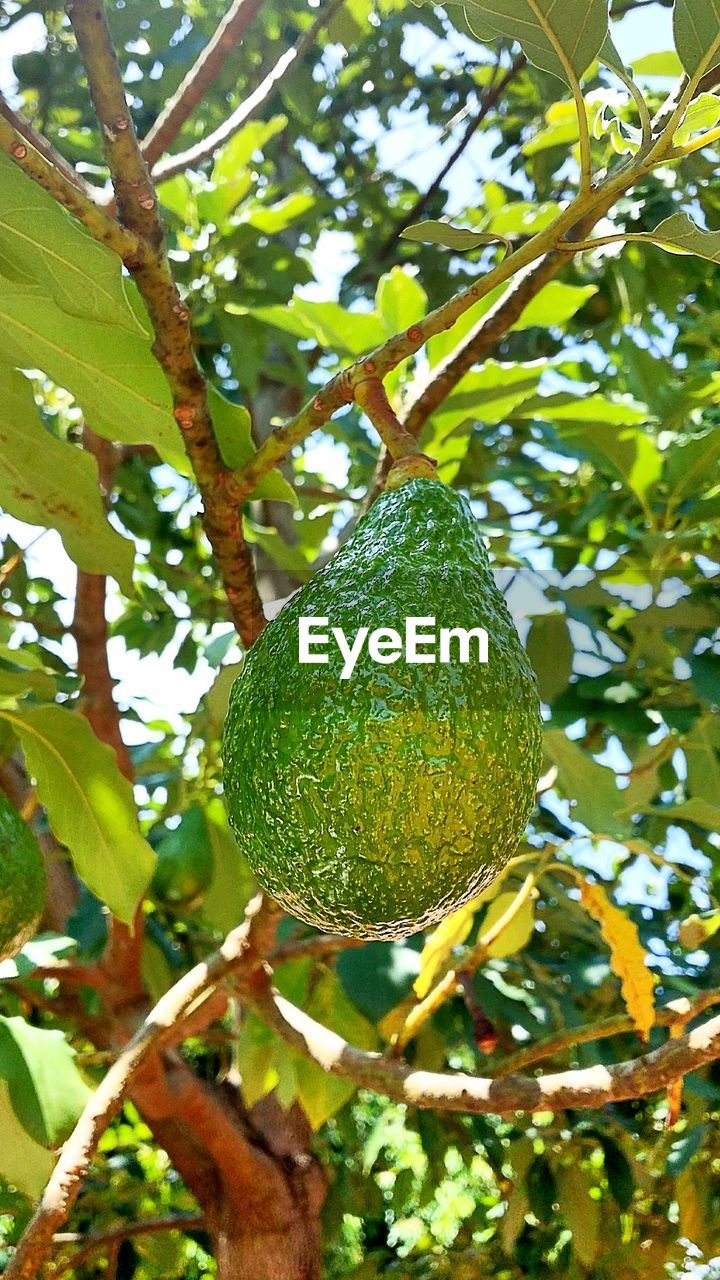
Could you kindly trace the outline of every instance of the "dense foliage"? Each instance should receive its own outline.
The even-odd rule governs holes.
[[[716,145],[691,146],[720,122],[720,100],[706,83],[675,139],[687,152],[652,169],[590,230],[611,242],[568,258],[424,422],[419,440],[446,480],[467,492],[537,675],[545,708],[545,771],[528,833],[503,881],[434,934],[289,960],[275,971],[283,995],[359,1047],[399,1046],[410,1064],[498,1076],[549,1037],[545,1070],[622,1062],[682,1031],[698,997],[720,1001],[720,849],[720,443],[717,292],[720,210]],[[5,522],[0,575],[0,781],[44,842],[53,888],[41,936],[0,969],[0,1240],[9,1259],[65,1136],[113,1054],[98,992],[49,972],[54,963],[97,966],[108,936],[108,910],[127,924],[144,894],[143,986],[152,1002],[239,922],[254,885],[224,821],[219,743],[230,685],[242,657],[138,294],[116,260],[0,153],[0,502],[12,518],[56,531],[82,576],[110,577],[111,652],[134,786],[121,774],[88,707],[88,676],[75,657],[84,636],[64,553],[42,555],[54,537]],[[498,262],[503,248],[539,231],[576,195],[581,175],[576,109],[558,76],[522,61],[511,41],[473,38],[460,7],[410,9],[398,0],[336,4],[258,112],[213,155],[158,183],[172,266],[190,311],[198,358],[213,387],[214,421],[226,464],[240,467],[260,442],[340,368],[409,327]],[[715,1064],[662,1095],[585,1110],[492,1117],[415,1110],[326,1075],[236,1006],[183,1045],[182,1056],[202,1081],[238,1084],[248,1110],[274,1089],[283,1109],[301,1103],[330,1183],[323,1216],[326,1277],[657,1277],[718,1253],[720,1069]],[[373,488],[380,439],[364,415],[350,405],[270,473],[241,514],[265,602],[285,598],[347,537]],[[43,19],[42,40],[14,60],[18,108],[89,180],[105,182],[104,155],[74,37],[58,7],[8,4],[0,31]],[[68,1229],[80,1233],[196,1210],[195,1201],[132,1101],[108,1130]],[[223,16],[220,3],[115,0],[109,15],[138,134],[144,136]],[[267,2],[174,143],[180,153],[219,127],[323,11]],[[111,1248],[108,1274],[141,1280],[212,1273],[211,1238],[195,1220],[187,1230],[134,1236]],[[639,141],[637,108],[618,77],[595,60],[584,78],[595,172],[630,163]],[[385,383],[397,410],[448,360],[509,284],[501,286],[390,374]],[[681,71],[676,52],[648,50],[634,71],[654,115]],[[405,227],[451,214],[472,248],[400,237]],[[714,236],[684,229],[686,255],[641,238],[682,210]],[[174,894],[152,880],[155,849],[165,870],[177,856],[186,887]],[[435,1012],[407,1020],[453,965],[458,976]],[[281,946],[311,933],[288,916],[280,924]],[[465,144],[443,182],[432,182],[462,138]],[[484,940],[520,891],[509,926]],[[95,1252],[73,1274],[96,1274]]]

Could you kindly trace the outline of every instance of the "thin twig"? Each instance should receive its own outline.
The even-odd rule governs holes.
[[[174,95],[168,100],[141,144],[141,149],[149,168],[166,152],[178,135],[184,123],[201,102],[222,71],[230,55],[234,52],[262,7],[263,0],[234,0],[211,38],[187,73]]]
[[[482,96],[477,111],[471,116],[459,141],[436,176],[425,191],[394,227],[377,252],[377,259],[383,261],[388,257],[405,229],[418,220],[438,191],[446,177],[463,154],[476,133],[489,114],[498,103],[509,84],[527,64],[525,56],[520,53],[497,82],[489,86]]]
[[[636,1028],[632,1018],[625,1014],[618,1014],[597,1023],[555,1034],[528,1046],[508,1056],[500,1065],[495,1074],[496,1079],[503,1078],[547,1058],[552,1057],[586,1043],[634,1032]],[[698,1016],[714,1004],[720,1003],[720,989],[703,992],[692,1000],[682,998],[672,1001],[656,1012],[655,1023],[659,1026],[671,1026],[680,1021],[688,1021]]]
[[[246,123],[255,116],[270,99],[295,63],[314,42],[319,31],[325,26],[345,0],[330,0],[330,2],[296,44],[284,52],[261,82],[216,130],[200,141],[184,151],[153,164],[152,170],[153,178],[159,182],[198,166],[208,160]]]
[[[127,1222],[111,1230],[92,1234],[90,1236],[73,1233],[61,1233],[54,1236],[53,1244],[82,1244],[81,1248],[77,1249],[67,1260],[58,1264],[53,1271],[54,1278],[75,1270],[81,1266],[95,1253],[124,1240],[137,1236],[155,1234],[168,1231],[199,1231],[205,1229],[206,1221],[203,1215],[195,1214],[176,1214],[171,1216],[151,1219],[133,1223]]]

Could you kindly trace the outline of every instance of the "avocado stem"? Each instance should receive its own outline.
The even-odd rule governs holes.
[[[436,461],[422,452],[416,438],[401,424],[390,403],[381,379],[369,377],[356,383],[354,389],[355,400],[377,431],[395,463],[388,478],[388,487],[393,488],[415,477],[436,478]]]

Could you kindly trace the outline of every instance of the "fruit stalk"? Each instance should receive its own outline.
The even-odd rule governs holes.
[[[358,383],[354,390],[355,400],[377,431],[394,463],[387,481],[388,487],[392,488],[411,479],[420,477],[434,480],[436,473],[436,461],[422,452],[416,438],[401,424],[390,403],[382,382],[377,378],[369,378]]]

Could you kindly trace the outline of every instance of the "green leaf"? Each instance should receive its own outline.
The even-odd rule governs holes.
[[[67,214],[57,202],[31,179],[5,153],[0,153],[0,257],[20,264],[27,276],[47,294],[63,312],[125,329],[135,336],[147,333],[128,299],[128,291],[134,288],[123,275],[121,261],[111,250],[93,240],[83,227]]]
[[[528,158],[554,147],[568,147],[578,142],[579,138],[578,118],[574,103],[561,101],[553,104],[545,110],[545,126],[535,132],[523,145],[522,150]]]
[[[652,815],[674,824],[685,822],[689,822],[714,833],[720,832],[720,805],[715,805],[701,798],[691,798],[683,804],[658,807],[647,806],[640,811]]]
[[[0,1130],[2,1137],[0,1148],[0,1175],[23,1194],[32,1199],[39,1198],[53,1171],[54,1158],[47,1150],[32,1139],[18,1120],[11,1104],[6,1084],[0,1079]]]
[[[711,232],[701,229],[687,213],[679,212],[672,215],[659,224],[652,232],[642,234],[641,238],[653,242],[670,251],[685,254],[691,254],[715,263],[720,262],[720,232]]]
[[[547,362],[539,361],[526,364],[504,365],[488,359],[481,369],[467,374],[433,415],[421,436],[422,448],[439,463],[439,475],[446,483],[453,479],[467,451],[471,435],[477,424],[494,425],[505,420],[511,412],[536,393],[540,379],[547,366]]]
[[[233,403],[225,398],[213,385],[208,384],[208,399],[214,430],[225,465],[232,469],[238,469],[256,453],[256,447],[253,439],[250,413],[245,406]],[[298,499],[294,490],[279,470],[275,467],[260,482],[251,495],[252,500],[268,499],[287,502],[294,507],[298,507]]]
[[[597,291],[596,285],[577,286],[564,284],[560,282],[550,282],[530,301],[512,327],[513,332],[534,327],[561,327],[576,314]]]
[[[466,15],[471,30],[483,42],[499,37],[518,41],[530,62],[569,84],[583,75],[598,54],[608,34],[608,10],[605,0],[588,0],[579,11],[575,0],[491,0],[467,0]]]
[[[332,351],[356,357],[383,343],[387,336],[385,325],[377,313],[347,311],[336,302],[314,302],[296,296],[285,306],[276,305],[251,309],[250,314],[266,323],[298,337],[315,340],[320,346]],[[243,309],[229,303],[227,309],[230,314],[241,314]]]
[[[558,613],[539,616],[533,619],[527,645],[528,656],[538,679],[540,695],[543,701],[549,704],[567,687],[572,671],[574,648],[569,633],[566,616]]]
[[[86,719],[57,705],[20,711],[0,709],[0,718],[5,718],[20,739],[29,773],[36,779],[39,800],[46,808],[50,825],[58,840],[69,849],[79,876],[119,919],[131,924],[137,906],[150,881],[155,865],[155,854],[139,832],[131,785],[120,773],[112,750],[96,738]]]
[[[376,292],[375,305],[385,324],[388,336],[393,336],[400,333],[423,318],[427,310],[427,296],[420,283],[403,268],[395,265],[391,271],[381,276]]]
[[[243,207],[240,217],[241,224],[251,226],[266,235],[276,235],[285,230],[316,204],[316,198],[308,193],[294,193],[271,205],[266,205],[259,202],[248,209]]]
[[[693,687],[700,698],[706,705],[713,707],[720,707],[720,655],[708,650],[700,654],[694,655],[690,660]]]
[[[116,325],[85,320],[61,311],[50,299],[35,288],[4,284],[0,292],[0,318],[6,355],[19,367],[40,369],[57,384],[73,394],[97,433],[124,443],[153,445],[164,459],[182,470],[186,464],[180,434],[172,416],[170,394],[162,371],[152,355],[148,336],[130,332]]]
[[[674,145],[681,146],[688,141],[694,133],[707,131],[714,128],[720,118],[720,97],[711,93],[702,93],[695,100],[691,102],[680,125],[673,138]]]
[[[708,1131],[708,1126],[703,1124],[693,1126],[677,1140],[672,1143],[666,1162],[666,1173],[673,1177],[677,1177],[688,1165],[694,1156],[698,1153],[702,1146]]]
[[[530,1210],[544,1224],[550,1220],[557,1195],[557,1189],[554,1175],[550,1165],[545,1156],[539,1155],[534,1158],[529,1166],[526,1178],[526,1189]]]
[[[255,152],[261,151],[268,141],[287,126],[287,117],[279,114],[268,121],[250,121],[233,135],[216,157],[211,176],[212,187],[198,195],[198,209],[203,220],[210,220],[220,226],[249,190],[253,181],[247,167]]]
[[[685,735],[682,745],[687,765],[688,788],[691,795],[713,803],[720,798],[720,760],[717,753],[720,749],[720,723],[715,715],[707,714],[699,719],[691,731]]]
[[[590,1196],[590,1189],[594,1184],[577,1163],[557,1170],[557,1186],[560,1211],[573,1237],[573,1248],[581,1264],[586,1268],[591,1268],[597,1254],[600,1243],[600,1226],[601,1222],[600,1201]]]
[[[40,1029],[29,1024],[21,1017],[0,1017],[0,1077],[6,1084],[15,1114],[32,1139],[45,1147],[57,1147],[68,1137],[91,1094],[76,1066],[74,1052],[68,1044],[62,1031]]]
[[[333,1031],[351,1043],[365,1050],[374,1050],[378,1044],[376,1031],[348,999],[335,973],[327,972],[314,984],[306,1012],[323,1025],[331,1026]],[[318,1130],[324,1122],[337,1112],[354,1093],[356,1086],[350,1082],[337,1078],[323,1071],[305,1057],[298,1057],[295,1066],[299,1100],[314,1130]]]
[[[401,238],[416,242],[441,246],[457,252],[467,251],[488,244],[501,243],[509,253],[512,248],[511,242],[504,236],[455,226],[445,222],[428,219],[408,227],[402,231]]]
[[[683,69],[682,64],[675,49],[662,52],[651,53],[632,61],[631,68],[636,75],[649,76],[659,76],[676,78],[682,75]]]
[[[692,78],[698,77],[711,70],[720,63],[720,0],[676,0],[673,13],[675,45],[685,71]]]
[[[652,438],[645,430],[629,426],[621,426],[606,421],[598,425],[585,422],[568,427],[562,422],[558,430],[561,438],[572,442],[574,448],[587,456],[603,470],[607,471],[609,463],[611,472],[620,476],[628,489],[634,493],[642,505],[646,504],[647,493],[660,478],[663,466],[663,455]],[[616,408],[606,402],[608,409]],[[590,397],[588,404],[596,398]],[[583,410],[588,407],[580,405]]]
[[[56,529],[61,535],[66,551],[79,567],[88,573],[113,575],[126,595],[132,594],[133,545],[108,524],[100,494],[96,461],[89,453],[71,444],[62,442],[45,430],[39,418],[30,383],[19,373],[0,362],[0,503],[8,513],[28,523]]]
[[[204,804],[207,833],[213,854],[214,870],[213,878],[203,903],[202,914],[204,919],[225,934],[241,922],[245,908],[256,887],[254,877],[229,828],[222,803],[216,796]]]
[[[705,435],[695,438],[685,444],[674,447],[670,453],[666,467],[666,476],[670,486],[670,496],[675,505],[684,498],[700,492],[707,486],[708,480],[714,477],[720,457],[720,426],[716,426]]]
[[[560,730],[550,730],[544,734],[545,751],[559,771],[556,789],[571,802],[571,819],[581,823],[594,833],[613,835],[620,835],[624,829],[624,823],[614,817],[622,801],[622,795],[616,786],[615,775],[611,769],[598,764]]]
[[[632,1166],[623,1151],[613,1139],[601,1133],[596,1134],[603,1149],[605,1172],[610,1192],[621,1211],[626,1211],[632,1201],[635,1187],[635,1181]]]

